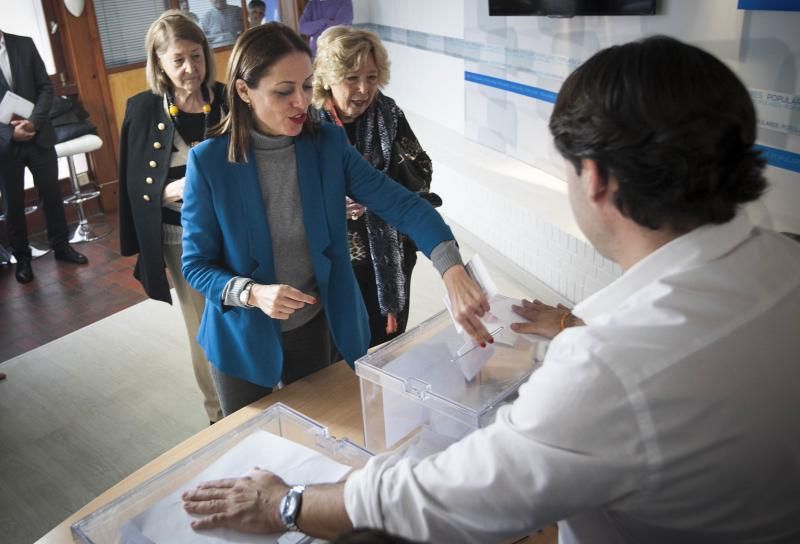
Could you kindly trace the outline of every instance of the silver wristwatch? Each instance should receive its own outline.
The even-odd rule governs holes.
[[[288,531],[299,532],[300,530],[296,523],[302,504],[302,495],[306,486],[300,485],[292,487],[281,500],[279,504],[279,516]]]
[[[239,300],[242,305],[246,308],[253,308],[253,305],[249,304],[249,300],[251,291],[255,281],[250,280],[244,286],[239,294]]]

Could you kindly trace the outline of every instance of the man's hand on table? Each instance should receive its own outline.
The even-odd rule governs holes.
[[[204,516],[190,523],[194,529],[228,528],[244,532],[265,534],[284,532],[285,528],[279,517],[279,502],[289,489],[283,480],[274,474],[256,468],[248,475],[243,477],[218,480],[201,483],[197,488],[182,495],[185,511],[191,514],[198,514]]]

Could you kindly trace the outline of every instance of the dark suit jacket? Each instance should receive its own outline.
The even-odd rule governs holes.
[[[139,254],[134,274],[150,298],[171,303],[170,288],[165,271],[162,243],[162,192],[168,176],[174,132],[174,125],[164,109],[162,96],[146,91],[133,96],[128,100],[120,137],[119,194],[119,215],[120,249],[123,256]],[[220,100],[224,102],[225,86],[217,82],[214,86],[215,104]],[[214,111],[208,125],[216,123],[218,111]],[[158,149],[153,146],[157,142],[161,145]]]
[[[29,119],[36,127],[37,133],[33,141],[41,147],[49,148],[55,145],[56,141],[55,134],[49,117],[53,96],[53,88],[43,62],[31,38],[9,34],[4,32],[5,42],[9,57],[13,82],[12,92],[36,104]],[[0,84],[0,101],[6,93],[5,85]]]
[[[0,160],[4,159],[10,151],[12,134],[13,134],[13,129],[11,125],[0,123]]]

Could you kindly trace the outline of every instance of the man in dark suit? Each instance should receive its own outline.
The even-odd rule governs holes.
[[[56,259],[75,264],[87,264],[89,259],[69,246],[69,228],[67,224],[58,179],[57,157],[54,147],[56,139],[49,117],[53,94],[53,89],[43,63],[31,38],[3,33],[0,29],[0,101],[8,90],[34,103],[34,110],[28,119],[11,120],[12,132],[10,146],[4,156],[0,156],[0,180],[7,204],[6,218],[8,235],[14,256],[17,260],[16,280],[26,284],[34,279],[24,209],[24,168],[28,167],[33,175],[35,185],[41,198],[48,234],[48,238]]]

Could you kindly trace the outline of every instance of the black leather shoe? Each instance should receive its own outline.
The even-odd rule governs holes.
[[[67,245],[61,248],[54,250],[55,259],[75,264],[88,264],[88,258],[84,255],[76,251],[71,246]]]
[[[31,256],[24,256],[19,258],[18,256],[15,274],[16,280],[20,283],[26,284],[31,282],[34,278],[31,262]]]

